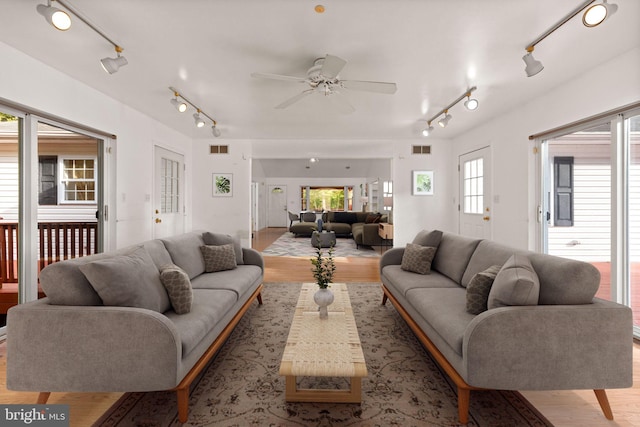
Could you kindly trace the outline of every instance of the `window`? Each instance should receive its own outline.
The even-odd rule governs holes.
[[[464,162],[464,214],[482,214],[484,205],[483,194],[484,183],[483,182],[483,158],[479,158]]]
[[[393,204],[393,188],[392,181],[383,181],[383,210],[388,211],[392,210]]]
[[[73,159],[63,158],[61,161],[62,175],[61,182],[62,192],[61,203],[75,203],[96,202],[95,180],[96,172],[95,167],[96,163],[95,159]]]
[[[179,207],[179,168],[180,162],[162,157],[161,176],[161,187],[160,191],[161,195],[161,213],[179,213],[180,208]]]
[[[348,210],[352,206],[353,188],[345,186],[346,187],[301,187],[301,207],[303,211],[308,210],[317,212],[328,211],[335,211]]]

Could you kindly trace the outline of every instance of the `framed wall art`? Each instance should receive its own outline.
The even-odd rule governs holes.
[[[212,173],[212,189],[213,187],[212,196],[215,197],[233,197],[233,174],[227,173]]]
[[[413,181],[412,190],[413,188],[412,195],[433,195],[434,193],[433,171],[412,171],[412,183]]]

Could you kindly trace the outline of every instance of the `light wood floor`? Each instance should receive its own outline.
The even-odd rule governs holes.
[[[602,414],[593,392],[588,390],[575,391],[533,392],[523,392],[527,399],[557,427],[598,427],[603,426],[640,427],[640,344],[635,343],[633,356],[634,372],[634,385],[631,389],[607,390],[615,420],[607,421]],[[61,403],[70,405],[72,427],[85,427],[90,425],[104,413],[121,395],[120,393],[52,393],[49,403]],[[293,282],[312,281],[309,258],[283,257],[265,257],[265,282]],[[336,258],[337,268],[335,280],[342,282],[379,282],[378,265],[378,258]],[[6,345],[0,342],[0,404],[15,403],[35,403],[38,393],[13,392],[6,390]],[[253,247],[258,250],[263,250],[281,235],[286,229],[263,229],[254,234]]]

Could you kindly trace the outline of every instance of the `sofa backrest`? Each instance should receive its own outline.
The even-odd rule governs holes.
[[[194,278],[205,272],[205,264],[200,247],[205,245],[202,235],[204,231],[194,231],[179,235],[161,239],[171,257],[173,263],[182,268],[188,275],[190,279]]]
[[[555,256],[517,249],[488,240],[483,240],[478,245],[470,259],[466,270],[462,278],[461,284],[466,287],[475,274],[493,265],[503,265],[512,254],[522,254],[528,257],[538,277],[540,284],[539,304],[543,305],[562,304],[570,305],[591,303],[600,284],[600,272],[592,265],[585,262],[563,258]]]
[[[432,268],[453,280],[457,283],[461,283],[462,278],[470,259],[480,241],[481,240],[446,232],[443,232],[442,238],[438,247],[432,263]]]

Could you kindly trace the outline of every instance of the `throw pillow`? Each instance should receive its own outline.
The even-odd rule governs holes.
[[[236,264],[240,265],[244,264],[243,257],[243,253],[240,240],[229,235],[222,234],[218,233],[205,232],[202,237],[205,245],[218,245],[233,244],[234,250],[236,257]]]
[[[159,272],[145,248],[141,247],[129,254],[115,256],[98,260],[79,266],[81,271],[98,294],[106,306],[122,306],[144,308],[156,311],[161,313],[167,311],[170,307],[170,302],[166,291],[160,280]]]
[[[428,246],[436,248],[438,247],[442,238],[443,232],[438,230],[429,231],[423,230],[418,233],[412,242],[412,243],[424,246]]]
[[[436,247],[428,247],[410,243],[407,244],[403,254],[401,265],[401,269],[408,271],[425,275],[426,274],[430,274],[431,268],[431,264],[436,252]]]
[[[489,309],[507,306],[536,305],[538,304],[540,285],[538,277],[533,268],[528,258],[525,255],[515,254],[508,259],[499,272],[496,277],[491,288],[487,305]]]
[[[502,266],[497,265],[493,265],[485,270],[474,275],[470,282],[466,288],[466,311],[472,314],[480,314],[488,309],[487,304],[490,291],[495,278]]]
[[[237,266],[235,252],[232,244],[228,244],[224,245],[209,245],[201,246],[201,249],[205,264],[205,271],[206,273],[221,271],[235,269]]]
[[[173,309],[176,314],[184,314],[190,312],[193,298],[193,293],[188,274],[179,267],[173,264],[164,265],[160,270],[160,278],[162,283],[167,291]]]

